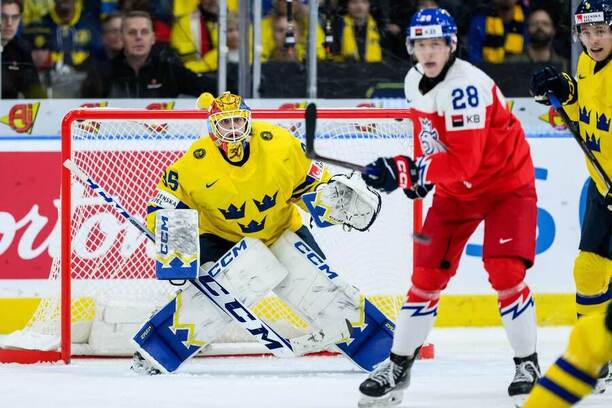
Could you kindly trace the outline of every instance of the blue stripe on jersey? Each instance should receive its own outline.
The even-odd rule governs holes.
[[[296,198],[301,196],[301,195],[305,193],[312,184],[318,180],[310,176],[306,176],[306,178],[304,182],[299,185],[293,190],[292,194],[292,198]]]
[[[538,384],[549,391],[558,396],[569,403],[573,405],[581,399],[572,393],[563,388],[548,378],[544,377],[539,380]]]
[[[601,294],[596,296],[586,296],[576,293],[576,303],[582,305],[595,305],[604,303],[609,300],[612,296],[612,286],[609,286],[607,292]]]
[[[156,205],[147,205],[146,212],[148,214],[149,214],[162,208]]]
[[[554,363],[561,369],[572,376],[581,381],[587,384],[592,388],[596,385],[597,379],[592,377],[587,373],[576,367],[572,364],[563,358],[561,357]]]

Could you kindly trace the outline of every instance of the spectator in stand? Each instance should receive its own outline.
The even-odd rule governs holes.
[[[27,26],[32,22],[38,21],[52,9],[54,5],[54,0],[22,0],[22,20],[23,24]]]
[[[155,36],[153,30],[153,22],[150,14],[143,11],[131,11],[126,14],[122,22],[121,33],[124,48],[123,53],[110,60],[101,70],[92,70],[84,84],[82,91],[82,97],[105,98],[173,98],[182,94],[187,95],[198,96],[204,92],[216,92],[216,81],[195,73],[184,67],[174,52],[167,48],[153,49],[155,42]]]
[[[146,0],[119,0],[119,9],[125,13],[136,10],[144,11],[148,13],[152,16],[155,36],[156,40],[156,44],[168,44],[170,41],[170,28],[173,19],[172,8],[175,3],[183,4],[184,1],[175,2],[172,0],[156,0],[152,1]]]
[[[370,4],[369,0],[348,0],[346,4],[347,14],[337,21],[334,30],[334,51],[337,60],[342,61],[350,60],[369,63],[382,62],[382,54],[381,35],[377,24],[370,12]]]
[[[92,56],[99,55],[102,51],[101,39],[98,16],[83,12],[81,1],[73,0],[56,0],[54,8],[39,21],[26,26],[24,32],[31,37],[42,36],[46,37],[51,51],[51,57],[56,69],[64,73],[68,73],[73,70],[83,70],[88,66],[84,63],[93,63]]]
[[[272,15],[273,42],[273,48],[268,50],[266,54],[262,54],[262,61],[293,62],[302,62],[305,58],[305,40],[304,42],[301,28],[302,24],[296,20],[292,20],[292,30],[291,34],[295,42],[293,47],[287,47],[287,36],[289,32],[289,23],[286,15]]]
[[[226,45],[228,49],[227,62],[237,64],[239,63],[239,22],[238,15],[231,12],[227,14],[227,26]],[[218,64],[218,48],[213,48],[203,56],[203,58],[197,63],[198,72],[212,72],[217,70]],[[196,66],[196,64],[191,64],[191,66]]]
[[[171,46],[179,55],[186,67],[195,72],[206,72],[209,67],[203,60],[204,55],[218,46],[217,29],[217,24],[219,8],[217,0],[200,0],[198,7],[192,12],[181,16],[177,16],[174,23],[171,28],[170,41]]]
[[[525,21],[525,13],[522,6],[515,0],[494,0],[492,6],[487,13],[475,15],[470,21],[469,27],[468,54],[469,60],[473,63],[483,62],[496,64],[505,62],[506,56],[512,54],[523,54],[527,40],[527,33]]]
[[[39,81],[42,87],[49,98],[53,96],[52,92],[48,92],[51,87],[51,73],[53,66],[51,55],[51,51],[48,45],[48,40],[46,36],[40,34],[28,38],[28,42],[31,47],[31,57],[38,75]]]
[[[22,7],[20,0],[4,0],[0,6],[2,52],[1,56],[2,64],[2,88],[1,93],[2,99],[31,98],[45,98],[46,94],[41,86],[36,69],[34,65],[28,45],[22,40],[16,36],[17,31],[20,23]]]
[[[121,12],[112,12],[105,16],[102,21],[102,42],[104,49],[104,53],[98,58],[102,61],[109,60],[121,53],[123,48],[123,41],[121,35],[121,27],[123,15]]]
[[[561,71],[567,71],[567,61],[556,53],[552,45],[556,33],[554,23],[551,14],[544,7],[530,10],[527,26],[528,34],[528,43],[526,53],[508,55],[505,62],[544,63],[555,65]]]

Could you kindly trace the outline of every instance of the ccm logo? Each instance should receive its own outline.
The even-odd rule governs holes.
[[[324,260],[302,241],[299,241],[294,244],[294,246],[300,253],[304,254],[309,261],[311,263],[321,271],[327,274],[330,279],[333,279],[339,275],[330,269],[329,265],[326,264]]]
[[[410,187],[408,171],[408,164],[406,160],[402,158],[396,158],[395,161],[398,172],[398,187],[405,189]]]
[[[161,239],[160,248],[160,252],[165,255],[167,255],[169,251],[168,246],[169,235],[168,222],[169,221],[168,217],[162,215],[161,219],[162,223],[161,226],[160,241]]]
[[[214,264],[209,271],[208,274],[214,277],[222,270],[228,266],[233,260],[237,258],[240,252],[247,249],[247,245],[246,240],[242,240],[235,245]]]

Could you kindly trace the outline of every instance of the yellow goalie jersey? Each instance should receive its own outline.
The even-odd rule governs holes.
[[[296,203],[304,208],[300,198],[302,194],[312,191],[320,184],[329,180],[329,174],[321,162],[312,161],[306,157],[303,146],[300,141],[284,128],[263,121],[253,121],[248,160],[240,166],[230,164],[223,157],[210,137],[206,135],[194,142],[186,153],[166,169],[157,187],[157,194],[148,204],[147,225],[153,231],[155,210],[162,208],[195,208],[199,214],[199,234],[210,233],[235,243],[244,237],[258,238],[270,246],[286,230],[297,231],[303,224]]]
[[[578,86],[578,102],[568,106],[568,113],[572,120],[579,122],[581,136],[586,142],[587,147],[591,150],[607,174],[612,176],[612,137],[611,130],[612,108],[612,63],[608,62],[603,68],[595,73],[595,61],[583,52],[579,58],[576,79]],[[595,181],[597,188],[601,195],[605,196],[607,192],[604,184],[591,164],[587,159],[587,167],[591,178]]]

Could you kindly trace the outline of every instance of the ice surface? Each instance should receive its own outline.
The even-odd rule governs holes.
[[[326,407],[333,408],[356,407],[358,385],[366,376],[343,358],[339,357],[307,357],[283,361],[272,357],[230,358],[198,358],[187,363],[177,374],[151,377],[136,376],[129,371],[130,360],[124,359],[75,359],[72,364],[19,365],[15,364],[0,365],[0,408],[94,408],[187,407],[218,408],[249,408],[260,407],[275,408]],[[436,359],[417,361],[413,370],[413,379],[401,406],[414,408],[431,407],[467,408],[512,407],[512,403],[506,393],[507,386],[513,375],[512,353],[501,328],[481,329],[434,329],[429,340],[435,344]],[[569,328],[540,328],[538,343],[541,364],[546,367],[561,353],[567,340]],[[579,407],[612,408],[612,389],[605,394],[589,396]]]

